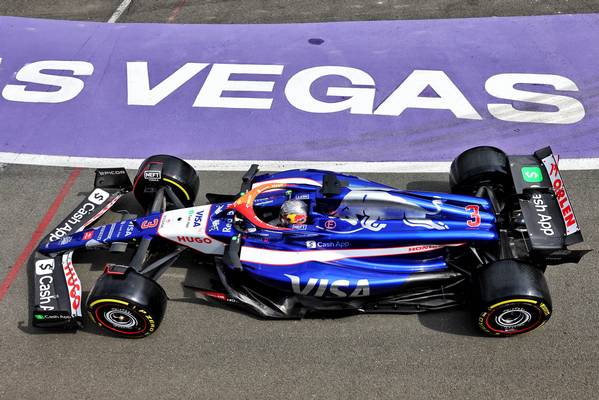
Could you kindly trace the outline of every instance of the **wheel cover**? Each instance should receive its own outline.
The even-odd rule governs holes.
[[[492,334],[499,335],[511,335],[523,333],[534,330],[543,324],[548,318],[550,314],[548,307],[544,303],[533,300],[525,299],[513,299],[494,304],[485,312],[481,316],[479,322],[481,329]]]
[[[148,334],[149,330],[147,316],[143,314],[133,306],[126,304],[105,303],[98,306],[93,310],[94,319],[103,327],[111,331],[124,335],[136,336]]]
[[[104,318],[113,326],[125,330],[130,329],[140,324],[138,320],[134,314],[130,310],[119,308],[114,308],[104,312]]]
[[[527,325],[527,323],[531,321],[533,317],[529,311],[519,307],[515,308],[508,308],[504,309],[501,313],[495,316],[495,324],[503,327],[507,329],[516,328]]]

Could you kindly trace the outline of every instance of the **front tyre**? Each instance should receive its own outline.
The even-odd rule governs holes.
[[[90,318],[102,329],[120,337],[131,338],[142,338],[155,332],[162,320],[166,310],[167,298],[166,294],[159,284],[129,268],[124,274],[117,275],[104,273],[97,281],[87,300],[87,308]]]
[[[170,187],[174,194],[185,207],[192,207],[199,190],[200,183],[198,175],[192,166],[182,159],[168,155],[155,155],[148,158],[142,162],[134,179],[133,193],[140,204],[146,208],[150,207],[159,188],[162,187]]]
[[[545,278],[541,270],[533,266],[513,260],[502,260],[482,267],[474,274],[474,286],[475,308],[478,325],[483,333],[494,336],[509,336],[529,332],[543,325],[551,317],[551,298]]]

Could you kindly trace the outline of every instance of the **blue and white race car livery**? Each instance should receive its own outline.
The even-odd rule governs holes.
[[[318,170],[295,170],[259,175],[254,165],[243,178],[242,188],[237,195],[208,194],[209,205],[193,206],[200,182],[195,171],[184,161],[171,156],[152,156],[142,163],[132,185],[123,169],[96,170],[96,188],[84,202],[40,244],[36,266],[53,265],[35,275],[33,323],[41,327],[74,327],[82,325],[81,285],[71,265],[74,251],[101,249],[124,252],[128,247],[136,249],[132,259],[124,265],[108,264],[86,301],[89,319],[108,331],[124,337],[143,337],[157,330],[166,309],[166,295],[156,281],[185,251],[204,253],[219,283],[210,287],[195,287],[203,299],[243,308],[266,318],[296,318],[321,312],[418,312],[471,304],[479,327],[486,334],[506,336],[534,330],[551,316],[551,301],[544,275],[547,265],[578,261],[586,253],[582,250],[569,250],[567,246],[583,240],[552,152],[548,147],[530,156],[507,156],[493,147],[478,147],[462,153],[453,163],[450,178],[451,193],[406,191],[353,176]],[[146,210],[141,218],[127,213],[115,222],[91,227],[92,223],[129,195]],[[293,200],[304,203],[308,217],[299,224],[280,224],[280,210],[284,203]],[[72,298],[68,303],[58,301],[63,298]]]

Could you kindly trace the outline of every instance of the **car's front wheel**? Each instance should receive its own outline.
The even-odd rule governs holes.
[[[105,273],[101,275],[88,297],[87,308],[90,318],[102,329],[115,335],[127,338],[139,338],[147,336],[155,332],[160,324],[166,311],[167,297],[166,293],[158,283],[148,277],[144,276],[129,268],[124,274],[111,274]]]
[[[155,155],[148,158],[142,162],[135,177],[133,191],[137,200],[142,206],[147,207],[151,206],[157,191],[161,187],[169,187],[180,202],[186,207],[192,206],[199,190],[200,183],[198,175],[192,166],[185,161],[176,157],[168,155]]]

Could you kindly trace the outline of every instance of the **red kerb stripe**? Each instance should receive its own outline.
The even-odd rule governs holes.
[[[176,19],[179,13],[184,6],[186,2],[186,0],[180,0],[172,10],[170,15],[167,20],[168,23],[173,23]]]
[[[53,202],[33,233],[30,240],[9,271],[7,275],[0,284],[0,303],[6,295],[11,285],[16,278],[19,272],[39,242],[41,240],[46,229],[52,220],[80,174],[81,170],[80,168],[75,168],[70,174]]]

